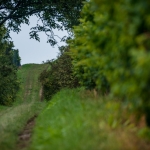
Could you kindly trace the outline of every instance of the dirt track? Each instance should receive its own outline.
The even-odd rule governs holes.
[[[38,69],[37,67],[33,65],[28,71],[28,73],[26,77],[26,83],[24,89],[25,90],[23,95],[24,95],[23,97],[23,101],[26,101],[27,99],[33,101],[36,99],[36,101],[42,101],[43,98],[42,97],[43,91],[42,86],[39,90],[39,97],[36,97],[35,99],[33,92],[34,94],[34,91],[35,87],[38,81],[37,81],[38,79],[34,77],[37,73],[37,69]],[[34,116],[28,120],[24,127],[22,131],[18,136],[17,147],[16,149],[19,150],[27,149],[29,147],[30,143],[33,130],[35,123],[35,118],[38,116],[36,115]],[[38,73],[39,75],[39,70]],[[36,81],[36,84],[35,83]]]
[[[35,124],[35,118],[38,116],[36,116],[32,117],[31,119],[29,119],[22,132],[18,135],[17,148],[18,150],[26,148],[29,144],[30,142],[30,140],[32,133],[33,128]]]

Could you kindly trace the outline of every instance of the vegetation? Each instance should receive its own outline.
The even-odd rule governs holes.
[[[78,80],[77,79],[73,73],[72,67],[72,60],[69,54],[69,48],[67,45],[66,47],[62,46],[61,48],[60,46],[60,56],[55,60],[53,60],[49,62],[50,68],[43,71],[40,75],[39,80],[41,83],[43,87],[43,95],[45,99],[50,100],[50,99],[54,94],[62,89],[67,87],[70,88],[74,88],[78,86],[79,86]]]
[[[21,65],[21,61],[20,63],[21,58],[19,56],[19,51],[17,50],[13,50],[13,63],[16,67],[20,67]]]
[[[17,78],[17,64],[15,64],[16,58],[19,66],[20,64],[20,59],[17,58],[20,58],[18,52],[15,58],[12,56],[15,54],[16,50],[13,49],[13,42],[9,41],[8,39],[4,39],[6,33],[6,29],[4,28],[0,28],[0,105],[11,105],[15,100],[17,92],[19,88],[19,82]]]
[[[44,102],[41,103],[39,95],[40,87],[40,83],[36,81],[38,81],[38,74],[48,65],[42,64],[44,65],[30,64],[26,64],[28,65],[23,65],[18,71],[18,75],[21,81],[21,87],[19,91],[17,96],[16,101],[11,107],[4,106],[0,106],[0,132],[1,136],[0,141],[0,149],[7,150],[16,150],[16,142],[18,139],[18,134],[22,131],[24,126],[29,119],[35,115],[39,115],[37,114],[44,108],[46,103]]]
[[[150,102],[149,98],[150,90],[149,86],[150,80],[150,72],[149,67],[150,55],[149,51],[150,47],[149,41],[150,23],[150,13],[149,9],[150,5],[150,1],[148,0],[144,1],[140,0],[136,1],[137,2],[131,0],[127,1],[123,1],[119,0],[115,1],[111,1],[107,0],[103,1],[99,0],[92,0],[86,3],[82,11],[82,17],[80,20],[80,25],[74,28],[75,38],[70,42],[72,55],[74,63],[75,72],[79,79],[81,84],[89,88],[95,88],[102,93],[107,94],[110,90],[110,93],[121,100],[125,100],[129,104],[132,109],[136,110],[138,115],[142,116],[144,114],[146,118],[147,125],[150,126]]]
[[[74,150],[121,150],[149,150],[150,146],[149,142],[150,138],[150,99],[149,101],[150,90],[149,86],[150,82],[150,67],[149,69],[150,53],[149,33],[150,31],[150,1],[137,0],[136,2],[132,0],[119,0],[115,1],[105,0],[94,0],[86,1],[82,10],[80,21],[76,20],[80,17],[79,13],[83,5],[81,0],[75,1],[67,0],[55,1],[51,0],[41,1],[9,1],[5,0],[5,3],[0,2],[0,79],[0,104],[7,105],[11,105],[13,107],[0,106],[0,132],[2,137],[0,140],[0,146],[3,150],[16,149],[17,134],[22,130],[22,127],[28,119],[37,114],[44,108],[45,104],[38,101],[43,100],[42,95],[47,100],[51,100],[43,111],[38,116],[35,127],[31,145],[25,148],[32,150],[45,150],[49,149]],[[71,40],[68,40],[69,45],[60,48],[60,54],[56,60],[48,61],[44,64],[40,65],[31,64],[22,66],[17,72],[22,84],[16,99],[16,95],[18,88],[18,80],[16,74],[16,66],[20,66],[20,60],[18,51],[13,49],[13,43],[8,40],[5,28],[1,25],[5,24],[9,30],[19,31],[19,25],[22,23],[29,23],[29,16],[36,15],[42,21],[43,25],[37,24],[30,33],[31,37],[40,40],[37,34],[40,30],[50,34],[48,40],[52,45],[56,44],[52,30],[54,28],[62,29],[62,25],[67,29],[71,29],[73,25],[77,25],[74,28],[74,35]],[[12,101],[18,100],[12,105]],[[41,84],[37,80],[41,81]]]
[[[99,97],[95,98],[92,92],[81,89],[76,89],[72,90],[66,89],[56,94],[49,103],[47,107],[42,112],[37,119],[37,120],[32,139],[32,143],[29,150],[42,150],[52,148],[50,149],[73,150],[110,150],[136,150],[141,149],[148,150],[150,147],[150,145],[143,140],[137,135],[144,135],[142,130],[140,130],[139,126],[135,126],[134,121],[130,122],[128,117],[128,113],[125,113],[123,107],[124,107],[120,101],[114,100],[109,97]]]
[[[73,25],[77,25],[79,23],[78,19],[80,16],[80,11],[82,7],[83,3],[82,5],[83,0],[32,0],[25,0],[27,1],[19,0],[4,0],[0,2],[0,26],[4,25],[5,24],[8,31],[11,30],[18,32],[20,31],[20,26],[22,23],[27,24],[31,23],[29,21],[30,16],[35,16],[38,18],[37,21],[37,26],[31,28],[31,30],[30,34],[31,38],[35,38],[36,40],[40,40],[39,35],[38,37],[38,32],[42,31],[45,32],[48,37],[48,42],[52,45],[56,44],[57,41],[55,40],[53,31],[51,30],[56,28],[60,30],[64,29],[69,30]]]
[[[40,1],[35,0],[29,1],[16,1],[12,0],[12,1],[5,0],[0,2],[0,58],[0,72],[1,70],[0,77],[0,104],[3,105],[10,105],[15,101],[17,90],[18,92],[19,86],[19,81],[18,81],[16,73],[17,69],[20,65],[20,58],[18,52],[18,50],[14,50],[13,47],[13,42],[10,42],[9,38],[9,34],[10,30],[17,32],[21,31],[20,30],[20,25],[23,23],[29,24],[29,17],[33,15],[35,15],[41,22],[36,24],[38,25],[37,26],[32,28],[32,30],[30,33],[31,38],[36,38],[34,39],[39,40],[38,32],[43,31],[45,32],[48,37],[48,42],[52,43],[50,44],[55,46],[56,42],[52,29],[58,28],[56,29],[61,30],[64,28],[69,30],[73,25],[77,25],[79,23],[78,19],[80,15],[80,11],[82,7],[82,0],[74,1],[70,0],[66,1],[63,0],[59,1],[45,0],[47,1]]]

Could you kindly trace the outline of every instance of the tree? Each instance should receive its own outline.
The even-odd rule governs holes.
[[[19,83],[17,77],[17,68],[13,63],[13,46],[14,48],[13,42],[11,42],[5,39],[4,38],[6,31],[7,30],[3,27],[4,28],[0,28],[0,105],[11,105],[14,101],[16,97],[16,94],[19,88]]]
[[[150,127],[150,66],[149,68],[150,60],[150,4],[150,0],[139,0],[135,1],[131,0],[124,0],[126,1],[118,0],[114,1],[106,0],[90,0],[84,7],[82,11],[83,16],[82,16],[80,25],[75,27],[74,32],[74,38],[71,42],[71,48],[72,56],[74,60],[74,67],[77,74],[79,78],[81,83],[85,85],[91,86],[91,79],[94,79],[96,88],[101,90],[109,84],[111,94],[112,94],[119,99],[125,100],[127,105],[128,103],[129,108],[135,110],[138,115],[145,115],[147,125]]]
[[[19,55],[19,51],[18,50],[14,50],[13,48],[13,60],[12,60],[14,65],[17,67],[20,67],[21,65],[20,61],[21,59]]]
[[[51,30],[57,28],[57,29],[62,30],[64,26],[64,28],[69,30],[72,26],[76,25],[79,23],[78,19],[80,16],[80,11],[82,7],[82,2],[85,0],[33,0],[5,0],[1,0],[0,3],[0,26],[5,25],[7,29],[12,30],[15,32],[19,32],[20,30],[20,26],[22,23],[29,24],[29,17],[34,15],[38,18],[37,25],[36,27],[32,27],[31,29],[30,36],[31,38],[35,38],[36,40],[40,40],[38,34],[38,32],[42,31],[46,33],[48,37],[48,42],[52,44],[50,45],[54,45],[58,42],[54,39],[54,34]],[[39,21],[42,21],[42,26],[41,24]]]

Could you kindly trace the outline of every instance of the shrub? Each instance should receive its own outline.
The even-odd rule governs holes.
[[[136,110],[140,110],[141,115],[145,113],[147,123],[150,127],[150,101],[149,97],[150,93],[150,69],[149,65],[150,61],[150,8],[150,0],[139,0],[135,1],[131,0],[119,0],[115,1],[105,0],[92,0],[86,3],[82,11],[82,17],[80,20],[81,24],[74,29],[75,37],[70,43],[71,47],[72,56],[74,60],[75,71],[80,80],[85,86],[87,83],[89,88],[91,85],[91,79],[94,79],[94,83],[96,87],[102,90],[103,88],[107,90],[110,84],[111,93],[116,96],[129,102],[130,106]]]
[[[79,84],[77,79],[73,73],[72,69],[72,65],[71,60],[72,60],[69,54],[69,47],[61,47],[60,50],[61,51],[60,56],[56,59],[58,60],[49,61],[50,67],[50,69],[48,70],[44,70],[40,75],[39,79],[43,86],[44,95],[45,99],[49,100],[52,96],[53,95],[61,89],[66,87],[71,88],[77,87]]]

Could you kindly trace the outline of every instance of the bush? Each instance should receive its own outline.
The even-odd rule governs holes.
[[[95,87],[101,90],[105,89],[104,91],[108,90],[110,85],[111,93],[114,95],[129,102],[130,106],[136,110],[140,111],[141,115],[145,113],[147,123],[150,127],[150,101],[149,97],[150,93],[150,69],[149,65],[150,61],[150,8],[150,0],[136,0],[138,1],[128,0],[123,1],[121,0],[114,1],[106,0],[105,1],[99,0],[92,0],[86,3],[82,11],[82,17],[80,20],[81,24],[74,29],[75,37],[70,43],[71,47],[72,56],[74,60],[75,71],[77,75],[81,81],[85,85],[89,82],[88,86],[92,85],[91,84],[91,79],[94,79]]]
[[[60,56],[56,59],[58,60],[49,61],[50,67],[50,69],[48,70],[44,70],[40,75],[39,79],[43,86],[44,96],[47,100],[51,99],[52,95],[53,95],[61,89],[66,87],[71,88],[77,87],[79,84],[77,79],[73,73],[72,68],[71,57],[69,55],[69,48],[67,47],[61,47],[60,50],[61,51]]]

